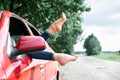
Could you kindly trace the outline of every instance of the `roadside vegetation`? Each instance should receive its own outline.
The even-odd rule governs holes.
[[[94,57],[106,60],[115,61],[120,62],[120,51],[116,52],[111,53],[113,52],[101,53],[102,48],[98,39],[96,39],[98,38],[93,35],[95,34],[92,34],[90,35],[86,38],[83,46],[86,50],[85,52],[87,56],[94,56]]]
[[[86,50],[86,54],[89,56],[92,55],[96,55],[100,54],[101,50],[101,46],[99,41],[96,36],[93,35],[95,34],[92,34],[90,35],[86,38],[83,46]]]
[[[118,54],[98,54],[100,55],[95,55],[93,56],[101,59],[114,61],[120,62],[120,55]]]

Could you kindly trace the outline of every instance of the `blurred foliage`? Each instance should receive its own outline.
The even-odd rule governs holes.
[[[51,39],[48,41],[52,48],[57,52],[59,52],[72,53],[73,49],[73,45],[75,44],[78,37],[82,32],[81,25],[82,19],[80,15],[83,13],[81,12],[90,11],[90,8],[88,7],[84,4],[84,0],[0,0],[0,10],[8,10],[17,14],[24,18],[30,22],[41,32],[42,32],[48,28],[52,22],[59,18],[62,12],[66,12],[65,13],[67,16],[67,22],[64,24],[62,33],[57,34],[53,35]]]
[[[120,56],[120,49],[118,52]]]
[[[100,54],[101,50],[101,46],[100,43],[96,37],[92,34],[88,36],[88,39],[87,37],[84,43],[84,47],[86,50],[87,55],[93,55]]]

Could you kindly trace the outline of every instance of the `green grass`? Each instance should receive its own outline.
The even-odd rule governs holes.
[[[95,55],[95,57],[106,60],[108,60],[120,62],[120,55],[116,54],[102,54],[98,55]]]

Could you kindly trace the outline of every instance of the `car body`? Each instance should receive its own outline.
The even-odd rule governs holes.
[[[21,50],[25,49],[25,50],[27,49],[29,50],[28,46],[23,45],[22,44],[22,49],[20,48],[21,46],[18,46],[16,47],[17,44],[14,42],[13,43],[11,38],[13,38],[19,36],[23,36],[24,39],[25,37],[26,36],[30,36],[28,37],[32,38],[27,40],[29,41],[24,43],[27,44],[25,45],[30,44],[33,42],[28,42],[32,39],[34,40],[32,41],[37,43],[33,45],[28,45],[31,46],[33,48],[37,48],[34,46],[38,45],[37,47],[39,46],[37,42],[34,38],[36,36],[40,36],[40,34],[38,30],[31,24],[27,21],[19,16],[11,12],[7,11],[0,11],[0,80],[58,80],[59,73],[58,69],[58,65],[56,61],[53,61],[33,59],[28,56],[27,55],[23,50],[23,53],[19,55],[11,55],[11,53],[15,47],[16,48]],[[43,47],[44,45],[44,40],[43,42]],[[37,40],[41,40],[40,38]],[[16,53],[19,54],[19,53],[20,52]],[[18,41],[17,39],[16,41]],[[26,40],[22,40],[24,41]]]

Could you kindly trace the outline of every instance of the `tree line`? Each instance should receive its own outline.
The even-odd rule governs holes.
[[[80,16],[83,12],[90,11],[90,8],[85,5],[87,4],[84,4],[84,0],[1,0],[0,3],[0,10],[8,10],[19,15],[27,20],[33,24],[41,33],[47,29],[52,22],[59,18],[61,13],[64,12],[67,16],[67,22],[64,24],[62,33],[56,34],[51,37],[48,41],[48,42],[53,49],[57,52],[72,53],[73,51],[73,46],[76,42],[79,35],[80,36],[82,32],[81,24],[82,20],[82,17]]]

